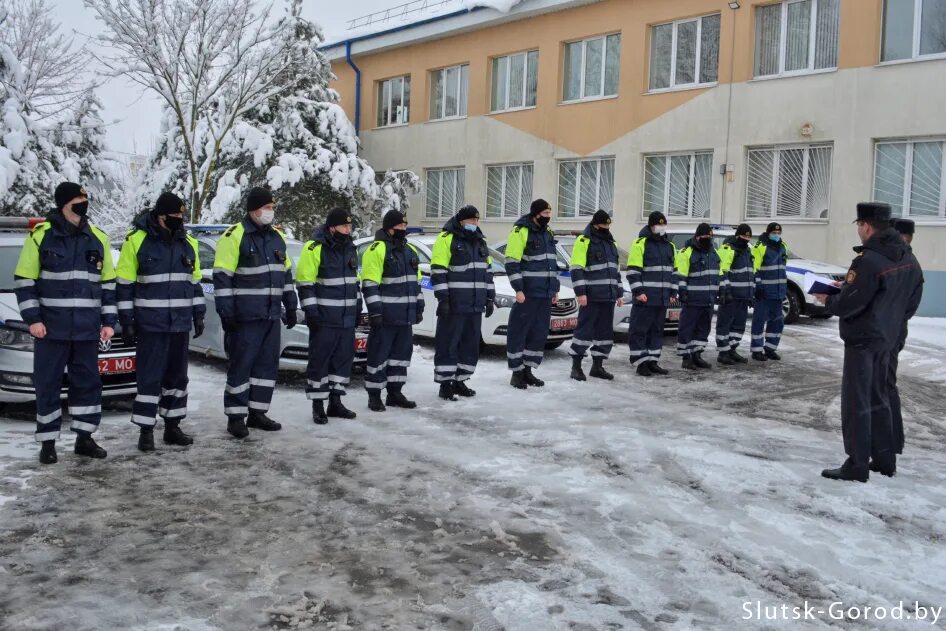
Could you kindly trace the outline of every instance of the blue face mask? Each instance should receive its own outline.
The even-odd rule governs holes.
[[[475,224],[464,224],[463,226],[465,230],[471,232],[475,232],[478,228]]]
[[[781,235],[774,234],[770,234],[769,237],[770,240],[777,243],[781,241]]]

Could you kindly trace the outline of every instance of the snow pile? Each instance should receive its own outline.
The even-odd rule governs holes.
[[[459,0],[461,6],[466,9],[471,10],[475,8],[490,8],[503,13],[508,13],[514,7],[524,1],[522,0]]]

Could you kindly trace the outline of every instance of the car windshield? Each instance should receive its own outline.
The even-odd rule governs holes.
[[[0,269],[2,269],[2,280],[0,280],[0,291],[7,292],[12,292],[14,288],[14,271],[16,267],[21,249],[21,245],[13,245],[9,246],[0,246]]]

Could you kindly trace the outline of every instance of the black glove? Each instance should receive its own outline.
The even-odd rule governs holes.
[[[436,313],[436,317],[446,317],[450,315],[450,305],[449,300],[442,300],[438,302]]]
[[[731,290],[727,287],[721,287],[719,291],[718,298],[718,305],[725,305],[731,302]]]
[[[423,321],[424,317],[423,316],[423,311],[418,309],[417,313],[416,320],[415,324],[420,325]]]
[[[134,325],[132,322],[126,324],[122,324],[122,332],[121,336],[124,344],[130,346],[134,346],[136,343],[136,333]]]
[[[314,316],[306,315],[306,324],[310,331],[310,334],[318,329],[319,323],[318,319]]]
[[[223,328],[226,333],[231,333],[235,332],[237,328],[237,324],[235,319],[231,317],[221,317],[221,323]]]
[[[488,319],[494,312],[495,308],[495,304],[493,300],[488,300],[486,304],[485,311],[485,315]]]
[[[298,321],[297,317],[297,313],[295,309],[287,309],[283,317],[283,321],[287,329],[291,329],[296,325]]]
[[[764,299],[764,287],[761,285],[757,285],[754,292],[754,296],[756,301],[760,301]]]
[[[383,325],[383,318],[382,314],[370,314],[369,317],[369,323],[372,328],[379,327]]]
[[[688,292],[685,288],[678,291],[678,301],[682,304],[687,304],[688,300]]]
[[[194,338],[200,337],[203,333],[205,329],[204,324],[204,319],[195,319],[194,322]]]

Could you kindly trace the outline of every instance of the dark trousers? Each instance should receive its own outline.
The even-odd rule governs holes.
[[[399,391],[407,380],[407,369],[410,365],[413,349],[413,333],[411,325],[383,325],[370,328],[367,345],[367,361],[365,386],[369,393],[378,393],[386,387],[390,391]]]
[[[313,331],[310,327],[308,355],[306,397],[311,400],[327,400],[330,394],[344,395],[346,387],[350,380],[355,352],[355,327],[333,327],[319,326]],[[368,347],[369,358],[371,351],[371,342],[369,338]]]
[[[684,304],[681,310],[678,333],[677,354],[683,356],[691,355],[702,352],[706,347],[712,324],[713,306],[699,306]]]
[[[281,324],[280,320],[257,320],[238,323],[235,331],[229,335],[228,349],[230,361],[227,376],[227,383],[224,394],[224,410],[226,415],[243,417],[247,415],[249,409],[266,412],[269,408],[276,382],[280,349]]]
[[[633,365],[637,366],[646,362],[659,360],[663,342],[663,333],[667,310],[666,306],[647,306],[640,303],[635,303],[631,311],[629,327],[629,338],[630,358]]]
[[[855,468],[866,471],[871,457],[883,468],[895,465],[894,441],[888,397],[887,381],[889,352],[885,350],[880,351],[849,346],[845,346],[843,365],[841,404],[842,432],[845,451]]]
[[[438,318],[435,335],[434,382],[467,381],[474,373],[478,362],[481,341],[482,313],[460,313]]]
[[[163,333],[140,331],[137,336],[136,364],[137,378],[137,391],[132,410],[132,422],[142,427],[153,427],[156,423],[156,416],[160,414],[165,420],[165,424],[177,425],[187,414],[188,354],[189,332],[171,333]]]
[[[521,370],[525,367],[536,368],[541,364],[548,335],[551,317],[551,298],[526,298],[525,302],[521,304],[517,303],[513,305],[509,318],[507,336],[507,359],[509,368],[514,372]]]
[[[900,349],[890,353],[888,364],[887,377],[888,397],[891,416],[892,431],[895,453],[902,454],[905,443],[905,435],[904,430],[900,396],[897,381],[897,374],[899,362],[899,353],[902,347]]]
[[[784,319],[781,299],[764,299],[756,302],[753,313],[751,332],[752,336],[751,343],[751,352],[775,351],[778,347],[784,326]]]
[[[37,425],[35,436],[36,442],[59,439],[62,417],[60,396],[63,385],[64,372],[68,367],[68,409],[71,419],[71,430],[78,434],[91,434],[98,428],[101,416],[101,380],[98,368],[98,341],[69,341],[45,339],[36,339],[34,343],[34,368],[33,381],[36,393]]]
[[[739,347],[745,332],[751,300],[733,300],[720,306],[717,313],[716,332],[716,345],[720,352],[735,350]]]
[[[608,358],[612,349],[614,336],[613,323],[615,305],[614,301],[590,302],[579,310],[578,322],[571,345],[570,354],[574,356],[583,357],[587,352],[594,358]]]

